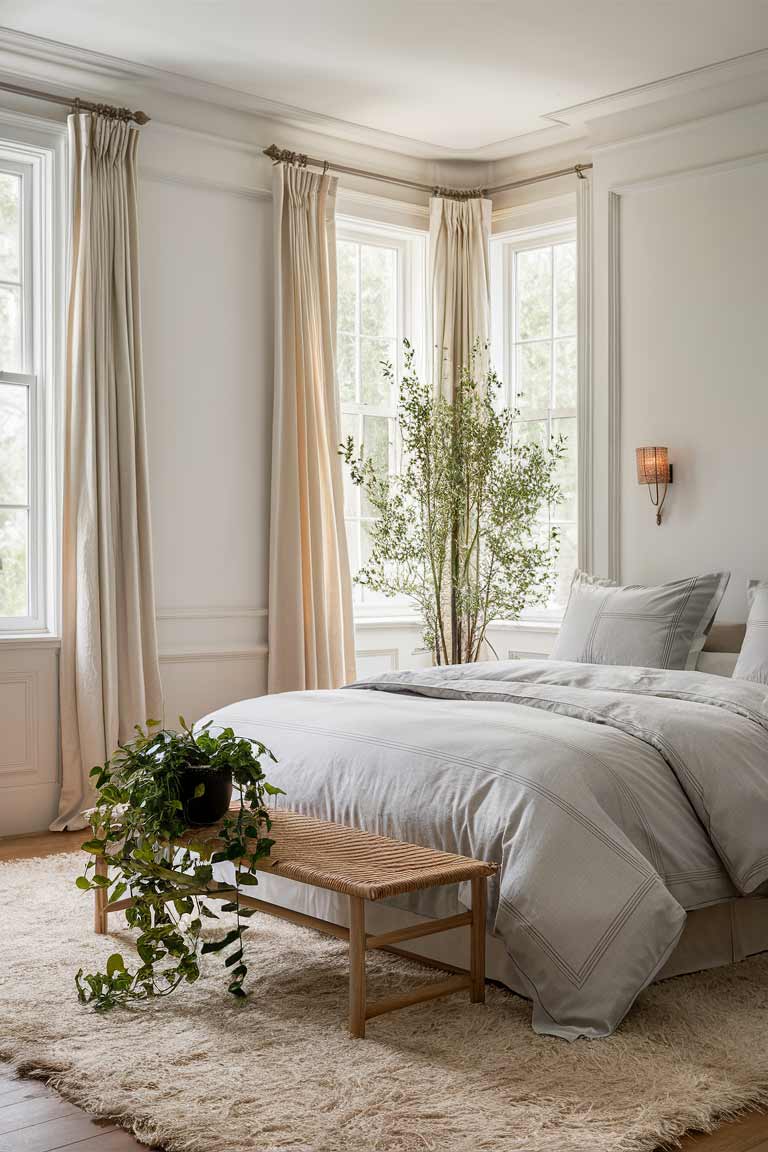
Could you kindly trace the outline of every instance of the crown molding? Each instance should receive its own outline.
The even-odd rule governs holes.
[[[592,122],[612,119],[614,131],[621,131],[621,113],[631,113],[641,107],[703,95],[714,87],[753,86],[763,76],[768,85],[768,49],[763,49],[611,93],[606,96],[542,114],[540,127],[470,149],[453,149],[275,101],[237,89],[0,27],[0,69],[23,78],[40,78],[40,65],[44,66],[46,83],[64,93],[85,77],[97,85],[92,95],[104,95],[105,87],[113,93],[116,84],[186,101],[192,101],[223,111],[261,119],[267,123],[332,139],[336,145],[364,145],[397,157],[410,171],[419,166],[427,182],[437,178],[441,163],[464,162],[470,184],[475,179],[471,168],[541,149],[571,143],[589,133]],[[164,119],[162,108],[154,116]]]
[[[475,149],[458,150],[403,135],[369,127],[355,122],[272,100],[238,88],[233,88],[172,71],[161,69],[57,41],[47,39],[0,26],[0,71],[7,71],[2,55],[6,52],[13,57],[10,70],[21,78],[40,75],[34,71],[35,63],[58,69],[64,73],[59,79],[45,79],[52,89],[68,95],[77,79],[67,77],[66,72],[84,73],[108,82],[117,80],[123,84],[216,106],[224,110],[254,116],[304,132],[309,131],[341,141],[365,145],[415,161],[449,161],[456,158],[474,160]],[[32,66],[32,71],[17,71],[20,61]]]
[[[690,93],[736,81],[761,73],[768,73],[768,48],[755,51],[615,92],[604,97],[588,101],[547,114],[553,123],[586,126],[596,119],[636,107],[641,104],[654,103],[679,98]]]

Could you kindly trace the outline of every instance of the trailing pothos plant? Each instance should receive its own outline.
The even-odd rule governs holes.
[[[192,983],[199,978],[201,954],[227,952],[224,962],[229,975],[228,992],[242,998],[247,970],[243,937],[253,910],[240,906],[241,887],[258,884],[253,868],[273,847],[268,797],[283,793],[267,781],[262,763],[276,758],[261,742],[237,736],[230,727],[214,733],[209,723],[194,731],[180,718],[181,731],[158,730],[158,722],[148,721],[146,730],[136,726],[137,738],[120,746],[110,761],[90,771],[98,799],[89,816],[93,837],[82,846],[92,856],[75,885],[85,891],[107,887],[110,903],[129,895],[133,902],[125,911],[128,925],[137,931],[138,965],[131,971],[120,952],[110,956],[103,972],[76,974],[75,981],[80,1001],[100,1010],[170,994],[183,982]],[[184,771],[197,766],[231,774],[240,802],[214,830],[189,831],[182,794]],[[219,910],[234,914],[234,922],[216,939],[202,941],[203,919],[219,919],[205,899],[216,892],[212,865],[224,861],[231,861],[236,873],[231,895]],[[111,877],[100,874],[98,860],[107,857]],[[198,797],[205,784],[199,783],[194,792]],[[184,836],[183,846],[169,847]]]

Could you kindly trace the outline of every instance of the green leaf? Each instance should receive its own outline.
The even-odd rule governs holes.
[[[92,839],[82,844],[81,849],[86,852],[98,855],[102,854],[106,845],[106,841],[102,839]]]
[[[233,929],[226,934],[222,939],[215,941],[211,941],[204,943],[201,950],[203,955],[221,951],[227,947],[239,937],[239,930]]]
[[[193,794],[194,798],[198,798],[204,795],[206,790],[206,786],[203,781],[196,786]]]
[[[75,884],[78,889],[85,891],[91,891],[91,884],[89,880],[84,876],[80,876],[75,880]]]
[[[259,881],[257,876],[249,872],[241,870],[238,874],[238,880],[241,885],[248,886],[258,886]]]
[[[126,968],[124,960],[121,954],[117,953],[113,953],[107,960],[106,971],[108,976],[112,977],[119,972],[125,972]]]

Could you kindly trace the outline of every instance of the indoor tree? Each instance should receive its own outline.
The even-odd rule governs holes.
[[[358,584],[388,595],[406,595],[416,602],[422,618],[424,640],[438,664],[478,661],[492,620],[516,620],[527,605],[545,602],[551,588],[553,561],[558,549],[557,529],[540,524],[541,511],[562,499],[555,473],[566,449],[563,437],[553,438],[548,446],[514,441],[513,432],[514,410],[500,405],[501,383],[493,370],[478,374],[479,348],[460,374],[452,402],[437,394],[417,376],[412,346],[406,341],[397,417],[403,465],[394,476],[382,472],[351,436],[340,448],[353,482],[364,491],[375,517],[369,525],[370,553],[355,579]],[[389,387],[396,387],[392,364],[382,365]]]

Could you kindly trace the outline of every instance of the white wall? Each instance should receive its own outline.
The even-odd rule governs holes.
[[[595,153],[595,345],[596,445],[600,446],[595,463],[597,569],[636,582],[665,580],[710,570],[730,569],[733,576],[719,615],[722,620],[745,619],[747,578],[768,575],[768,537],[765,507],[765,431],[768,426],[768,393],[763,350],[768,301],[768,231],[764,217],[768,193],[768,109],[764,106],[732,112]],[[675,471],[661,527],[657,527],[646,489],[636,484],[633,449],[644,444],[667,444]],[[607,496],[611,488],[619,494],[611,510]]]
[[[174,724],[181,713],[188,721],[229,700],[263,692],[266,672],[267,561],[272,389],[271,203],[266,196],[164,177],[145,166],[141,182],[142,246],[142,300],[150,473],[159,637],[167,723]]]

